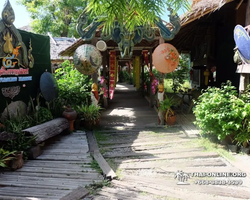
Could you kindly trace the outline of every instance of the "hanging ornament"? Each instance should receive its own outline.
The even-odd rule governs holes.
[[[89,44],[85,44],[80,46],[76,49],[76,50],[73,57],[74,65],[79,72],[86,75],[90,75],[96,72],[99,67],[101,66],[102,62],[102,57],[100,52],[99,52],[95,46]]]
[[[153,53],[153,64],[158,71],[162,73],[169,73],[175,70],[177,67],[179,63],[179,54],[175,47],[173,45],[166,43],[164,43],[157,46]]]

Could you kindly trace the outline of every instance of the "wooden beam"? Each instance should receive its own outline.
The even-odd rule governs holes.
[[[235,9],[238,10],[241,5],[242,4],[244,0],[241,0],[238,5],[237,5]]]
[[[105,177],[105,178],[112,179],[116,178],[117,177],[116,174],[103,157],[99,151],[99,149],[96,138],[95,137],[93,132],[92,131],[88,131],[86,132],[89,145],[89,151],[94,158],[95,159],[102,170]]]

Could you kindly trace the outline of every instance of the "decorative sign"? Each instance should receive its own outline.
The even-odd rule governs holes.
[[[3,96],[13,99],[14,97],[20,93],[20,86],[12,86],[14,87],[3,88],[1,89],[2,91]]]
[[[15,82],[31,81],[33,77],[29,76],[18,76],[21,75],[25,75],[29,74],[29,68],[32,68],[34,64],[34,59],[31,53],[32,52],[31,41],[30,39],[29,48],[28,52],[25,45],[22,40],[22,38],[20,34],[13,24],[15,17],[13,9],[10,4],[9,0],[7,0],[2,13],[2,20],[0,20],[1,25],[0,28],[0,59],[0,83]],[[12,87],[5,89],[3,87],[2,93],[7,96],[11,98],[18,90],[20,93],[20,86]],[[6,77],[10,75],[12,77]],[[19,88],[17,91],[17,87]]]
[[[168,43],[164,43],[157,46],[153,53],[153,63],[155,67],[159,72],[164,73],[169,73],[175,70],[177,67],[179,63],[179,54],[175,47],[172,45]]]
[[[110,78],[109,89],[109,95],[110,99],[113,99],[115,86],[115,73],[116,69],[115,71],[116,67],[116,51],[110,51],[110,63],[109,61],[110,67],[110,73],[109,71],[110,75],[109,73]]]
[[[86,75],[90,75],[96,72],[99,67],[101,66],[102,62],[102,57],[100,52],[99,52],[95,46],[89,44],[86,44],[79,46],[76,50],[73,57],[73,61],[76,68],[79,72]]]
[[[234,30],[234,39],[237,47],[239,51],[241,57],[246,63],[250,64],[250,38],[246,30],[241,25],[237,25]]]

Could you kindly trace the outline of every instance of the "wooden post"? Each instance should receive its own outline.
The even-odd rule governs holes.
[[[154,97],[151,86],[152,84],[152,80],[153,82],[152,77],[150,77],[150,105],[148,106],[153,107],[154,105]],[[150,52],[149,58],[150,60],[150,70],[152,73],[152,49],[151,48],[149,52]]]
[[[162,125],[164,125],[165,121],[164,120],[164,112],[159,110],[158,108],[158,110],[159,124]],[[163,88],[163,92],[162,93],[158,92],[157,97],[158,95],[158,101],[160,105],[160,102],[164,100],[165,93]],[[164,77],[165,77],[163,73],[160,74],[162,74],[162,78],[161,76],[159,81],[158,79],[159,83],[158,84],[162,82],[164,88]],[[165,42],[163,38],[161,36],[159,39],[159,44],[163,44]]]
[[[103,77],[106,78],[107,74],[107,51],[105,51],[103,55]],[[108,103],[107,98],[103,97],[103,107],[106,108],[108,107]],[[108,90],[107,83],[103,83],[103,87]]]
[[[141,64],[142,62],[141,69],[141,85],[142,97],[144,97],[144,67],[145,63],[143,58],[141,54]]]

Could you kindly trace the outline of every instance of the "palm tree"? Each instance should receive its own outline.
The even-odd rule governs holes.
[[[166,6],[170,7],[176,11],[180,9],[180,8],[189,9],[189,0],[108,0],[110,1],[104,0],[88,0],[88,5],[85,11],[91,15],[101,17],[100,20],[105,21],[105,30],[110,30],[110,28],[114,26],[114,20],[117,20],[120,24],[124,24],[125,28],[131,31],[137,26],[144,25],[144,26],[149,24],[153,25],[158,18],[158,17],[162,15],[165,11]]]

